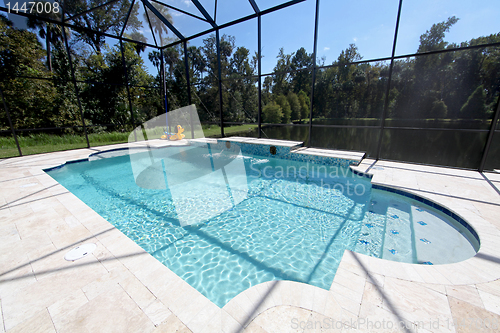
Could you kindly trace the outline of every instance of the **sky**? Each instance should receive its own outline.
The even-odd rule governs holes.
[[[327,65],[335,61],[340,53],[354,43],[364,60],[376,59],[391,56],[399,0],[320,0],[317,52],[319,58],[324,57]],[[416,52],[419,44],[419,37],[435,24],[446,20],[454,15],[460,19],[450,30],[445,39],[449,42],[459,43],[474,38],[500,32],[500,6],[498,0],[404,0],[401,13],[401,19],[397,41],[396,55],[403,55]],[[315,0],[307,0],[290,7],[262,16],[262,74],[271,73],[276,63],[276,57],[281,47],[288,55],[303,46],[309,54],[313,52]],[[252,56],[257,50],[257,18],[246,22],[223,29],[220,33],[235,36],[237,46],[243,46],[249,49]],[[218,0],[216,23],[220,25],[253,13],[253,9],[247,0]],[[170,9],[174,24],[185,37],[212,28],[208,23]],[[198,16],[203,16],[189,0],[159,0]],[[151,44],[154,44],[153,37],[143,16],[144,12],[142,5],[138,16],[143,22],[142,32]],[[261,10],[272,7],[286,1],[282,0],[255,0]],[[200,0],[211,17],[215,16],[214,6],[215,0]],[[189,45],[202,46],[204,37],[190,40]],[[152,73],[157,72],[144,55],[147,68]],[[170,30],[167,36],[171,38],[176,37]],[[10,1],[0,0],[1,6]]]

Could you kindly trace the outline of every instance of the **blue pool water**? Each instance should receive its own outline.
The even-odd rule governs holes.
[[[294,161],[272,157],[260,157],[218,147],[169,147],[168,148],[104,158],[97,156],[93,160],[70,164],[48,171],[51,176],[121,231],[220,307],[242,291],[254,285],[271,280],[294,280],[329,289],[345,249],[381,258],[404,262],[427,264],[440,264],[460,261],[475,255],[479,245],[467,229],[447,215],[418,201],[372,187],[369,179],[355,175],[347,168]]]

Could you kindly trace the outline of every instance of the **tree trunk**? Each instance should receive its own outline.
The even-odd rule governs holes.
[[[50,44],[51,36],[51,32],[49,27],[47,27],[46,40],[47,61],[47,65],[50,72],[52,72],[53,68],[52,70],[51,52],[51,42]]]

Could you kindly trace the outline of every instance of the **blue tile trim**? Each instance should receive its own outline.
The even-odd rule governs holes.
[[[41,170],[45,172],[46,172],[62,168],[66,163],[62,164],[57,166],[44,169]]]
[[[71,164],[83,162],[88,161],[88,158],[82,158],[84,159],[80,159],[68,161],[64,164]]]
[[[89,158],[86,158],[68,161],[60,165],[54,167],[46,168],[48,169],[43,169],[44,172],[50,171],[61,168],[66,165],[69,164],[77,163],[82,162],[88,162],[90,157],[104,153],[108,153],[109,152],[126,150],[141,149],[145,149],[142,147],[128,147],[124,148],[117,148],[96,152],[89,155]],[[156,149],[158,148],[152,147],[148,147],[152,149]]]
[[[62,168],[63,167],[68,164],[70,164],[84,162],[88,161],[88,158],[83,158],[85,159],[81,159],[68,161],[62,164],[57,166],[44,169],[41,169],[45,172],[46,172]]]
[[[401,190],[390,187],[385,186],[376,184],[372,184],[372,188],[390,192],[398,194],[416,200],[420,202],[436,209],[442,212],[457,221],[469,231],[476,239],[480,246],[480,239],[476,231],[461,217],[447,208],[429,200],[414,194]]]
[[[90,154],[89,157],[90,157],[101,154],[106,153],[117,151],[128,150],[134,150],[139,149],[137,150],[144,149],[155,149],[168,148],[166,147],[154,147],[149,146],[145,147],[133,147],[115,148],[107,150],[100,151]],[[87,159],[82,159],[85,160]]]
[[[104,153],[106,153],[116,151],[127,150],[130,148],[126,147],[128,148],[116,148],[108,150],[96,152],[89,155],[89,157],[90,157]]]

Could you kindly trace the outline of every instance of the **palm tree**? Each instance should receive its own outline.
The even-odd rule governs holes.
[[[154,14],[148,10],[148,13],[144,12],[144,19],[148,22],[148,16],[151,24],[152,29],[156,32],[160,39],[160,46],[163,46],[163,33],[168,34],[167,26]],[[158,11],[162,15],[166,18],[168,22],[173,23],[172,17],[169,12],[167,7],[161,5],[157,3],[151,3]]]
[[[165,63],[169,66],[169,74],[170,78],[172,78],[174,67],[177,62],[179,59],[179,53],[176,48],[171,47],[163,50],[165,51],[163,52],[164,56]]]
[[[147,41],[144,35],[141,33],[137,31],[135,31],[129,34],[124,34],[124,36],[136,41],[147,43]],[[145,44],[133,43],[134,49],[135,49],[138,56],[140,56],[140,53],[144,52],[146,48]]]
[[[38,31],[40,38],[45,39],[47,55],[47,65],[50,72],[52,72],[51,47],[52,44],[55,44],[63,38],[63,30],[62,26],[55,24],[43,21],[36,18],[29,17],[27,24],[28,28]],[[44,12],[38,15],[56,21],[60,21],[61,17],[61,10],[57,13],[50,11],[48,12]],[[64,32],[68,37],[70,33],[68,28],[64,28]],[[48,1],[37,1],[40,3],[44,4]]]

